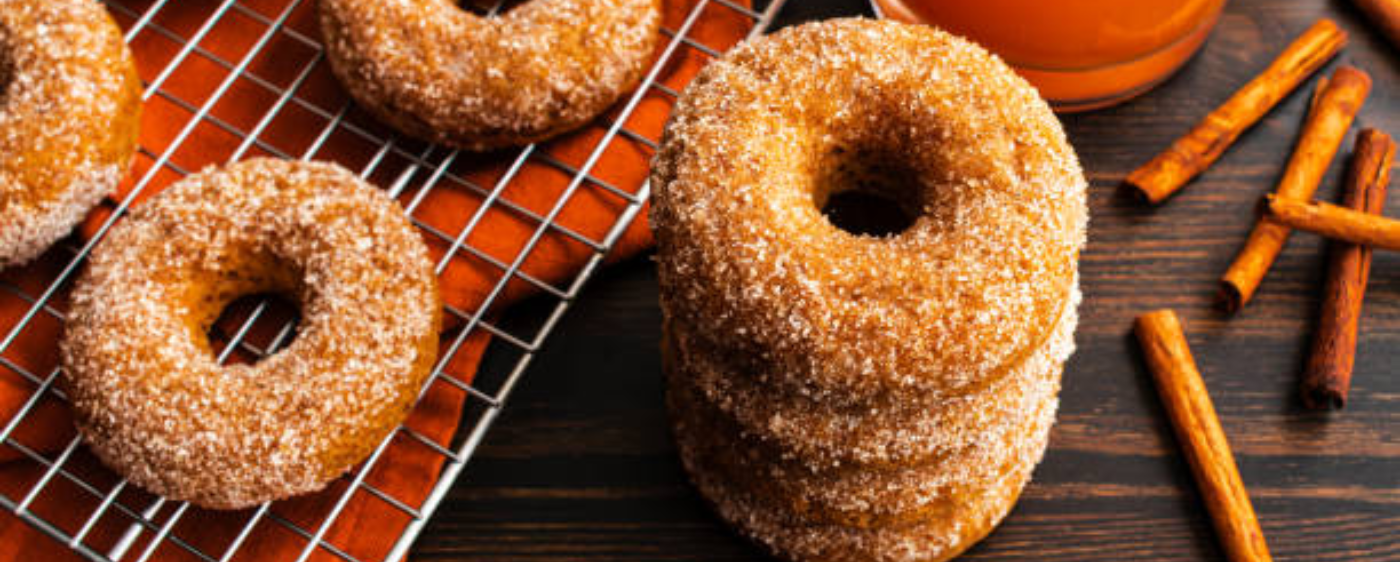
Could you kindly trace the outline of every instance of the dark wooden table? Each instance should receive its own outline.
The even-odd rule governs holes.
[[[1118,108],[1063,119],[1091,181],[1092,231],[1082,262],[1085,299],[1076,353],[1065,374],[1062,407],[1049,452],[1015,511],[997,531],[964,557],[979,560],[1220,560],[1220,550],[1129,332],[1134,315],[1156,307],[1179,310],[1275,557],[1280,560],[1400,560],[1400,254],[1378,254],[1364,312],[1356,378],[1347,410],[1321,415],[1301,410],[1295,389],[1317,308],[1326,245],[1312,235],[1296,235],[1249,307],[1233,319],[1211,309],[1215,285],[1250,226],[1254,205],[1276,183],[1301,122],[1306,95],[1294,94],[1242,138],[1219,163],[1172,201],[1156,209],[1137,204],[1118,189],[1120,180],[1256,73],[1295,35],[1321,15],[1336,18],[1352,37],[1339,61],[1371,72],[1376,86],[1357,123],[1400,133],[1400,53],[1382,40],[1345,1],[1232,0],[1207,46],[1180,74],[1150,94]],[[686,482],[670,441],[664,416],[657,339],[660,320],[653,267],[644,259],[614,267],[596,281],[565,320],[415,549],[416,560],[759,560],[764,555],[720,524]],[[788,21],[867,12],[863,0],[792,0],[784,16]],[[1343,165],[1338,157],[1320,194],[1332,199]],[[1392,194],[1392,214],[1400,215],[1400,195]]]

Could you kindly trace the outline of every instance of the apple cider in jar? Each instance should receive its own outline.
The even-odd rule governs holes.
[[[931,24],[976,41],[996,53],[1032,83],[1057,111],[1068,112],[1088,110],[1114,104],[1141,94],[1167,78],[1200,48],[1219,16],[1225,0],[872,0],[880,15],[901,21]]]

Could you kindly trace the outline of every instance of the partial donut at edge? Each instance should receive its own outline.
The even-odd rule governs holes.
[[[11,0],[0,3],[0,264],[0,269],[28,263],[68,233],[104,196],[112,192],[134,159],[140,122],[142,89],[132,53],[124,42],[121,31],[100,3],[89,0]]]
[[[659,33],[662,0],[532,0],[495,17],[482,17],[464,10],[449,0],[320,0],[320,22],[332,70],[353,97],[385,123],[412,137],[479,152],[544,140],[587,124],[635,86],[647,70]]]

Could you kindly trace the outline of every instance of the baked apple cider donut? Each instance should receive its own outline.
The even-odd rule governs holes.
[[[140,117],[142,88],[133,59],[119,29],[99,2],[91,0],[7,0],[0,3],[0,269],[28,262],[65,235],[107,194],[111,192],[129,166],[135,153]]]
[[[406,417],[436,358],[441,309],[436,281],[424,242],[395,201],[335,165],[256,159],[188,176],[132,211],[93,251],[88,267],[75,288],[62,348],[66,387],[80,431],[99,458],[136,484],[164,496],[215,509],[234,509],[317,490],[367,456]],[[285,295],[298,304],[302,320],[292,344],[254,364],[218,364],[206,333],[226,305],[239,296],[267,292]]]
[[[651,184],[656,191],[650,217],[657,241],[663,312],[696,336],[731,354],[760,358],[787,384],[830,399],[851,401],[914,390],[924,399],[950,398],[985,386],[1031,355],[1049,337],[1072,293],[1087,215],[1083,174],[1055,116],[1030,86],[984,49],[936,29],[850,18],[794,27],[739,47],[701,72],[675,106],[653,165]],[[821,210],[832,194],[854,189],[873,192],[901,206],[915,220],[903,231],[884,237],[852,234],[835,226]]]
[[[659,32],[661,0],[531,0],[497,16],[480,16],[458,7],[456,0],[320,0],[320,21],[332,70],[356,100],[383,121],[410,136],[472,150],[487,150],[546,139],[586,124],[638,83],[644,72]]]
[[[787,455],[800,457],[813,467],[852,466],[875,468],[927,463],[944,452],[967,447],[1012,424],[1059,388],[1061,367],[1074,350],[1073,338],[1078,319],[1076,307],[1068,306],[1049,340],[1007,375],[978,392],[931,404],[909,395],[858,406],[835,405],[800,394],[774,393],[767,383],[771,376],[757,371],[763,363],[736,361],[737,357],[697,344],[690,330],[680,326],[663,329],[666,344],[680,365],[675,368],[685,373],[677,382],[700,394],[743,432],[770,442]]]

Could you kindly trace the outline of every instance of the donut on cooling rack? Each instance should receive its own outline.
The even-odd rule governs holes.
[[[218,509],[234,509],[317,490],[364,458],[406,417],[436,358],[441,309],[436,281],[425,245],[395,201],[335,165],[256,159],[186,177],[136,209],[94,249],[87,269],[75,287],[62,347],[65,383],[80,431],[99,458],[136,484],[167,497]],[[215,359],[206,332],[225,306],[238,296],[270,292],[284,294],[299,304],[301,319],[291,345],[255,364],[220,365]]]
[[[1032,88],[986,50],[934,28],[860,19],[840,19],[792,27],[741,45],[703,70],[677,101],[653,164],[651,222],[657,240],[667,398],[678,449],[693,482],[724,519],[780,557],[796,561],[938,562],[956,556],[987,534],[1009,512],[1043,454],[1058,405],[1059,383],[1078,319],[1078,257],[1087,225],[1086,182],[1058,121]],[[861,192],[911,219],[881,236],[849,231],[823,210],[835,196]]]
[[[644,72],[659,30],[660,0],[531,0],[498,16],[483,17],[459,8],[454,0],[321,0],[320,9],[321,26],[331,68],[352,96],[381,120],[408,135],[471,150],[487,150],[543,140],[586,124],[636,85]]]
[[[131,162],[135,153],[141,106],[141,84],[131,55],[116,24],[98,2],[87,0],[11,0],[0,2],[0,269],[30,261],[71,230],[102,197],[112,191]]]

